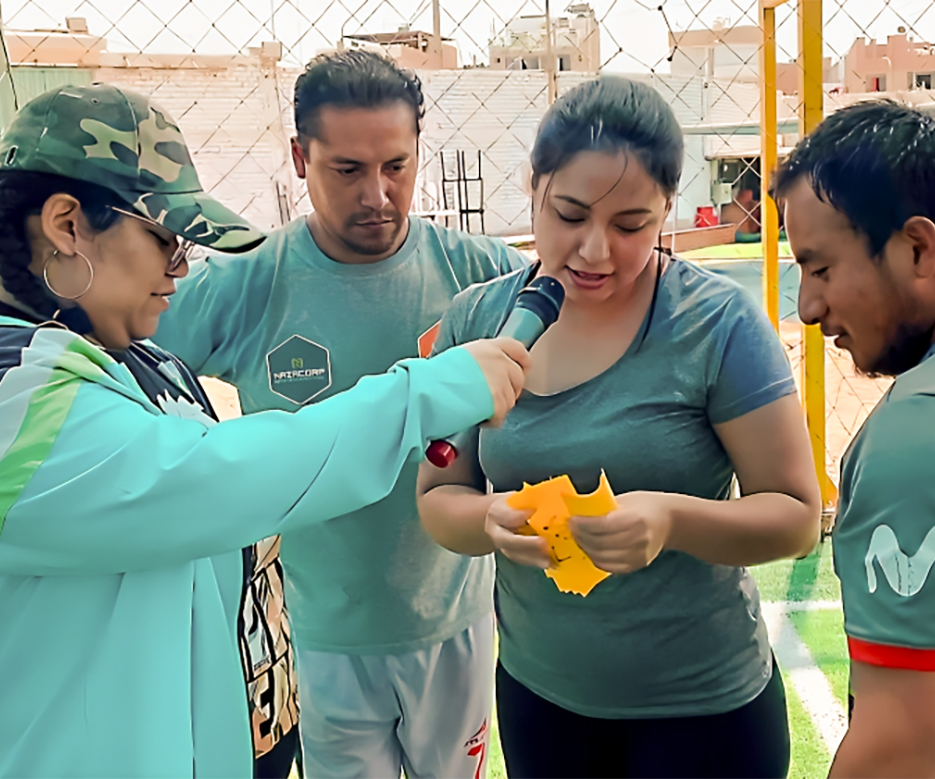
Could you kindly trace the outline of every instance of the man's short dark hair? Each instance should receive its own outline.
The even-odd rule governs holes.
[[[781,197],[801,178],[805,177],[819,198],[847,216],[855,230],[867,237],[873,258],[880,257],[887,242],[912,216],[923,216],[935,222],[935,119],[917,110],[889,100],[872,100],[851,105],[836,112],[823,121],[816,130],[799,144],[778,171],[773,188],[776,197]]]
[[[400,68],[391,60],[374,52],[359,50],[351,50],[338,53],[319,55],[312,59],[296,81],[294,99],[295,122],[298,134],[307,138],[317,138],[319,110],[326,106],[341,108],[378,108],[400,101],[413,108],[416,135],[420,133],[424,110],[424,99],[419,78],[415,73]]]

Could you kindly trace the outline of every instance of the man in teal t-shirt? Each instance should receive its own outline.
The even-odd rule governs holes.
[[[935,118],[886,100],[855,104],[832,115],[796,148],[777,176],[777,192],[785,201],[785,219],[791,245],[802,272],[799,311],[803,322],[820,325],[823,333],[850,352],[859,371],[898,377],[857,434],[842,462],[838,517],[834,538],[835,568],[841,582],[845,629],[851,661],[852,714],[849,729],[831,766],[831,777],[935,776],[935,577],[930,576],[935,559],[935,347]]]
[[[315,58],[296,83],[294,158],[297,174],[306,180],[314,212],[275,232],[257,251],[233,260],[216,256],[192,268],[162,320],[157,340],[201,374],[217,376],[237,386],[245,413],[272,408],[295,410],[347,389],[364,375],[381,373],[402,357],[428,356],[444,310],[460,290],[525,265],[524,257],[497,240],[454,232],[408,214],[418,166],[418,134],[424,103],[418,79],[377,55],[357,51]],[[415,503],[416,465],[404,471],[393,493],[380,503],[329,524],[283,536],[281,553],[298,667],[304,764],[307,776],[398,776],[402,768],[411,776],[480,776],[486,759],[493,676],[492,559],[460,557],[436,545],[421,529]]]

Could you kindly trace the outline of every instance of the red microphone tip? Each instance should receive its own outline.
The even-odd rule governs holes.
[[[443,440],[438,440],[430,443],[426,451],[426,458],[433,466],[443,469],[452,464],[458,455],[457,449],[448,442]]]

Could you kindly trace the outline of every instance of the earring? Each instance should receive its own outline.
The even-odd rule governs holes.
[[[54,250],[45,263],[43,269],[43,279],[47,287],[53,295],[64,300],[77,300],[84,296],[90,289],[92,285],[94,276],[93,266],[85,255],[75,250],[74,254],[84,260],[88,267],[89,273],[89,279],[85,288],[79,293],[73,296],[63,295],[56,291],[50,281],[48,272],[50,261],[59,255],[59,250]]]

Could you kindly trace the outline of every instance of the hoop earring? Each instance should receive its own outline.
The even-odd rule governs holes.
[[[43,269],[43,279],[47,287],[53,295],[64,300],[77,300],[84,296],[90,289],[93,283],[94,275],[93,267],[88,258],[76,249],[73,256],[77,256],[83,259],[87,265],[89,270],[89,280],[86,286],[81,292],[76,295],[72,296],[63,295],[56,291],[50,281],[48,274],[49,265],[53,258],[59,255],[59,250],[54,250],[45,263]]]

